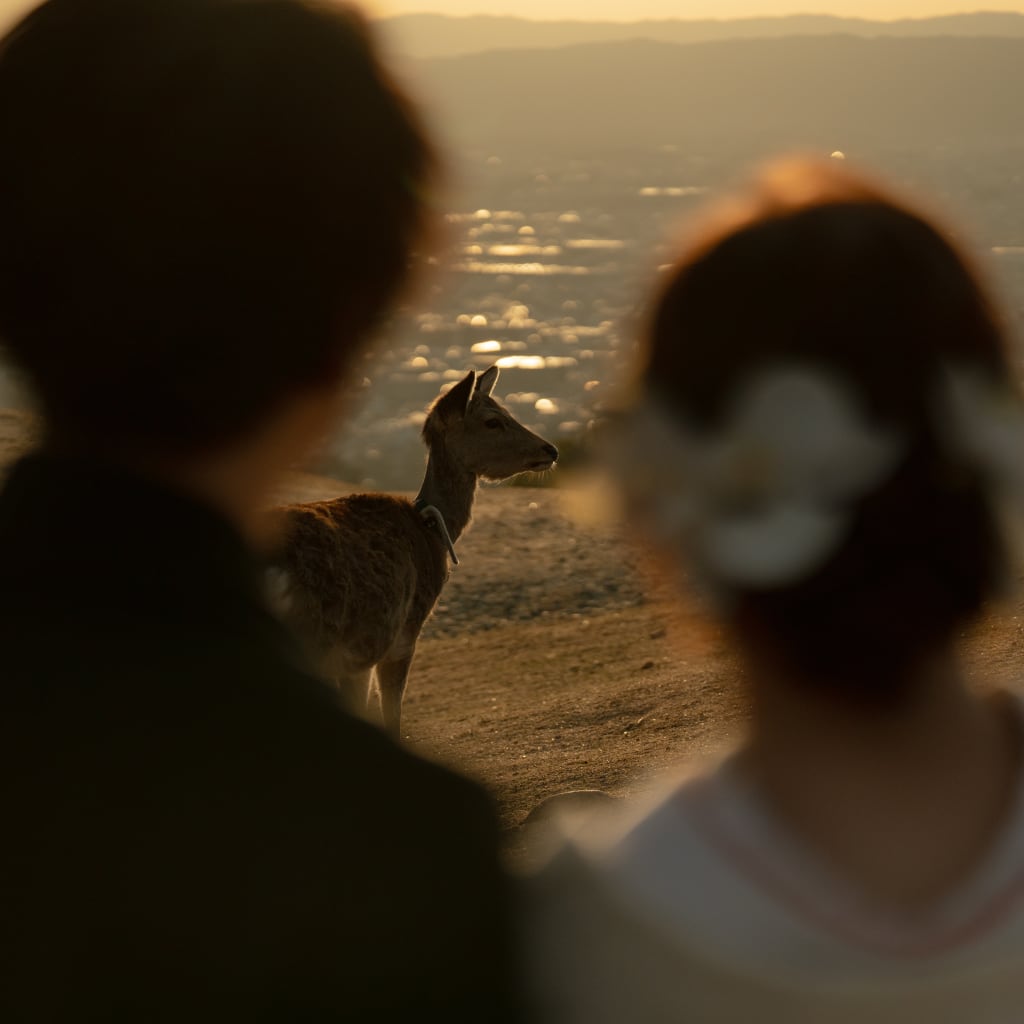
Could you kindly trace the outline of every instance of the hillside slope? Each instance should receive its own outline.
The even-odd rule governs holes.
[[[909,150],[938,146],[962,149],[980,146],[1019,147],[1024,139],[1024,39],[956,38],[911,39],[838,37],[713,42],[686,46],[639,40],[547,50],[505,51],[420,62],[414,77],[433,102],[437,123],[455,143],[507,153],[518,147],[574,152],[670,144],[756,149],[807,146],[838,148],[898,147]]]
[[[771,38],[784,36],[849,34],[870,37],[985,36],[1024,37],[1024,15],[1012,12],[981,12],[937,17],[884,21],[823,15],[802,14],[779,17],[686,20],[600,21],[540,21],[517,17],[484,15],[456,17],[434,14],[407,14],[380,20],[377,25],[392,48],[402,54],[423,58],[460,55],[498,49],[525,49],[566,46],[598,42],[610,42],[641,38],[672,43],[691,43],[740,38]]]

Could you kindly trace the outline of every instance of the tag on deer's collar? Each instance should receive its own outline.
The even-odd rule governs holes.
[[[460,564],[454,548],[454,544],[452,540],[442,513],[435,506],[426,504],[421,500],[417,500],[414,507],[426,524],[433,523],[437,527],[446,546],[454,567]]]

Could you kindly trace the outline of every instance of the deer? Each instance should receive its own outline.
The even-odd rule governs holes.
[[[280,543],[271,572],[278,610],[312,655],[323,676],[335,685],[352,711],[365,714],[373,688],[377,690],[384,729],[396,740],[401,739],[401,709],[417,642],[458,559],[454,546],[469,525],[479,480],[505,480],[524,472],[551,470],[558,458],[558,448],[519,423],[492,395],[500,373],[495,364],[479,374],[472,370],[430,406],[421,433],[428,452],[424,477],[415,501],[380,493],[364,493],[277,508]]]

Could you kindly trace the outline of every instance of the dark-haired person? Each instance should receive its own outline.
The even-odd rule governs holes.
[[[566,844],[538,879],[530,952],[548,1019],[561,1022],[944,1022],[1016,1022],[1024,1005],[1024,782],[1021,703],[1005,692],[979,694],[964,683],[956,641],[1006,574],[1006,556],[994,513],[1000,492],[1024,494],[1024,413],[997,315],[967,263],[941,230],[872,184],[833,165],[799,161],[775,166],[751,190],[719,207],[676,264],[655,303],[628,411],[609,438],[609,457],[628,509],[663,562],[700,583],[743,658],[752,714],[747,740],[713,770],[694,774],[624,820],[599,822]]]
[[[11,469],[0,500],[0,1020],[23,1022],[506,1020],[512,1013],[505,898],[491,804],[473,785],[400,751],[375,730],[344,715],[264,607],[256,565],[264,508],[287,468],[304,457],[334,421],[343,387],[401,286],[426,226],[433,157],[416,115],[378,60],[364,21],[348,7],[292,0],[49,0],[13,28],[0,47],[0,338],[38,403],[43,428],[40,448]]]

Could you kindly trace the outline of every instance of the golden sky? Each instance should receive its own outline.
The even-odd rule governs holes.
[[[638,0],[625,3],[620,0],[363,0],[362,5],[373,14],[387,15],[413,11],[429,11],[457,15],[481,13],[490,14],[516,14],[524,17],[605,20],[636,20],[646,18],[727,18],[749,16],[770,16],[808,11],[875,18],[921,17],[978,9],[994,11],[1024,11],[1024,0]],[[37,0],[0,0],[0,28],[33,5]]]
[[[975,10],[1002,11],[1024,11],[1023,0],[789,0],[684,0],[598,0],[374,0],[363,5],[383,15],[415,11],[430,11],[449,14],[516,14],[524,17],[554,19],[565,18],[584,20],[635,20],[645,18],[726,18],[752,16],[773,16],[806,11],[890,20],[902,17],[921,17]]]

